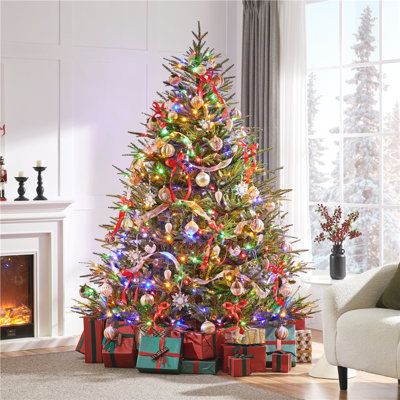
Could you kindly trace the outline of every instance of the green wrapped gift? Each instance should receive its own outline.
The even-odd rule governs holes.
[[[139,371],[144,372],[174,373],[176,374],[180,372],[181,348],[182,343],[181,339],[174,338],[150,336],[144,336],[141,338],[136,367]]]
[[[217,360],[183,360],[182,363],[182,367],[181,372],[187,374],[210,374],[215,375],[217,371]]]

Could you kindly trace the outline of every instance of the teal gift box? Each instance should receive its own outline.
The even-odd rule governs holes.
[[[217,360],[184,360],[183,359],[182,364],[181,372],[185,374],[208,374],[215,375],[217,371]]]
[[[154,336],[144,336],[141,338],[136,367],[140,372],[145,372],[173,373],[177,374],[180,372],[181,356],[181,347],[182,343],[181,339],[169,338],[164,336],[160,337]]]
[[[270,326],[266,327],[266,337],[267,367],[272,368],[272,353],[276,352],[280,350],[283,352],[292,354],[292,367],[296,366],[296,342],[295,325],[287,325],[286,327],[289,333],[286,339],[281,341],[281,348],[277,349],[277,340],[275,334],[276,327]]]

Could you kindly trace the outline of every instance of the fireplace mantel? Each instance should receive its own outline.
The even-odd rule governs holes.
[[[63,346],[72,344],[76,341],[75,337],[65,336],[64,321],[64,258],[65,253],[64,244],[64,232],[66,220],[68,216],[67,208],[73,203],[69,200],[57,199],[56,200],[11,202],[0,202],[0,223],[1,255],[33,254],[34,258],[34,313],[37,317],[35,321],[34,337],[0,340],[0,348],[1,352],[29,349],[42,347]]]

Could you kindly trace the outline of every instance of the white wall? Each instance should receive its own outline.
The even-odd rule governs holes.
[[[45,194],[50,200],[59,197],[75,200],[67,218],[65,267],[64,276],[66,320],[66,335],[80,332],[81,323],[69,310],[73,298],[77,298],[79,285],[84,281],[78,277],[87,270],[80,262],[88,261],[98,245],[94,239],[105,234],[97,225],[109,222],[111,200],[105,194],[120,192],[121,188],[112,164],[124,167],[129,164],[129,159],[120,155],[126,152],[130,137],[127,130],[140,130],[145,118],[141,113],[147,111],[168,74],[161,66],[163,57],[184,53],[191,42],[191,31],[196,29],[197,20],[201,21],[204,30],[209,30],[209,44],[228,56],[235,64],[240,58],[241,28],[240,24],[241,2],[227,1],[85,1],[26,1],[2,1],[1,6],[1,90],[0,121],[7,124],[7,136],[1,140],[1,152],[5,157],[10,179],[6,190],[10,200],[16,197],[16,185],[13,178],[19,169],[28,172],[27,196],[31,198],[35,195],[35,175],[32,167],[36,159],[43,159],[48,167],[44,174]]]

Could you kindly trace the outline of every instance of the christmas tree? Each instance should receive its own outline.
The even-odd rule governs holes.
[[[129,145],[132,162],[128,170],[118,170],[125,190],[113,203],[119,215],[105,226],[108,232],[103,242],[104,252],[98,255],[100,261],[90,263],[90,284],[82,286],[80,292],[85,301],[79,301],[73,311],[95,318],[108,318],[138,325],[152,334],[173,328],[193,329],[211,333],[217,328],[245,329],[246,325],[262,326],[268,323],[279,325],[313,314],[313,304],[299,295],[293,286],[297,274],[308,267],[299,259],[300,250],[292,249],[296,239],[287,236],[288,228],[279,207],[287,191],[274,189],[272,180],[265,179],[269,172],[256,162],[257,146],[252,130],[244,126],[240,111],[232,106],[229,93],[233,82],[225,66],[228,60],[221,60],[214,50],[207,47],[199,27],[192,45],[183,57],[171,57],[165,66],[170,75],[165,83],[166,89],[153,104],[142,132],[131,132],[137,139]]]

